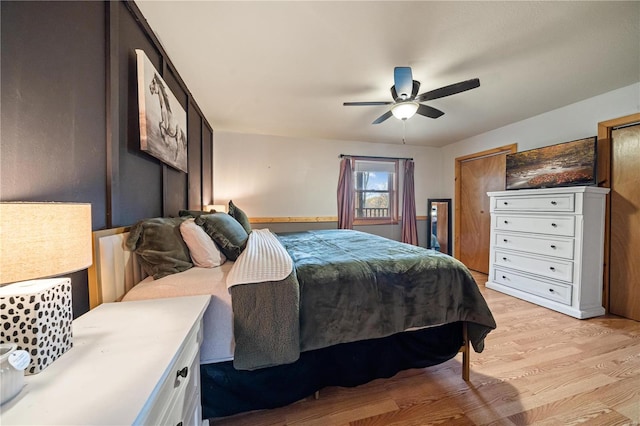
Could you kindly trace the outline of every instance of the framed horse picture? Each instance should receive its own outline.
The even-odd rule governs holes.
[[[140,136],[140,144],[141,150],[146,152],[172,167],[187,173],[188,169],[187,162],[187,119],[186,112],[146,55],[143,50],[136,49],[139,114]]]

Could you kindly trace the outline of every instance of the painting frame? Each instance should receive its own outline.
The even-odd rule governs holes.
[[[597,182],[597,137],[594,136],[560,143],[506,155],[506,173],[505,190],[511,190],[579,186],[595,186]]]
[[[188,144],[187,133],[187,113],[142,49],[135,49],[137,70],[137,84],[139,115],[140,139],[140,149],[172,167],[188,174],[187,148]]]

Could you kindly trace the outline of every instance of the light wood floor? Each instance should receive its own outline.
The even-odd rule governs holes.
[[[483,287],[486,277],[479,274],[476,278],[499,326],[487,338],[484,353],[472,353],[470,383],[461,380],[461,355],[439,366],[404,371],[391,378],[377,380],[355,388],[326,388],[321,391],[319,400],[309,398],[282,408],[247,413],[211,421],[211,425],[349,425],[353,426],[422,425],[575,425],[640,425],[640,323],[612,316],[579,320]]]

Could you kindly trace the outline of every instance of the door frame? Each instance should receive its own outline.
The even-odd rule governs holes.
[[[475,153],[455,158],[455,162],[454,171],[455,175],[454,180],[455,184],[454,197],[454,231],[453,235],[454,241],[454,248],[453,255],[456,259],[460,259],[460,234],[459,234],[461,226],[460,207],[461,183],[461,164],[466,161],[472,160],[504,153],[513,153],[517,152],[517,143],[506,145]]]
[[[598,123],[597,144],[597,164],[598,186],[609,188],[611,187],[611,178],[612,148],[611,144],[612,136],[612,132],[615,128],[640,122],[640,113],[633,114],[601,122]],[[607,314],[609,313],[610,295],[610,263],[611,223],[610,219],[611,211],[611,194],[606,194],[605,219],[604,253],[603,266],[603,306]]]

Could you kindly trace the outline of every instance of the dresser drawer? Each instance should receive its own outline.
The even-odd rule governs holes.
[[[575,204],[575,199],[574,194],[559,194],[557,195],[544,195],[521,197],[523,196],[509,196],[494,198],[494,205],[492,206],[494,211],[502,211],[553,212],[574,212]]]
[[[501,248],[557,257],[572,260],[574,255],[574,239],[568,238],[536,237],[538,236],[512,234],[500,232],[494,233],[494,244],[496,248]]]
[[[509,287],[547,299],[567,305],[571,305],[572,301],[572,286],[555,283],[550,283],[541,281],[498,268],[494,268],[492,280],[496,283]]]
[[[508,251],[495,250],[494,255],[493,264],[530,273],[571,283],[573,279],[573,262],[559,259],[543,258],[534,257],[523,255]]]
[[[501,214],[497,214],[492,217],[494,229],[502,231],[510,231],[534,233],[573,237],[575,234],[575,216],[557,216],[553,217],[545,216],[521,216]]]

